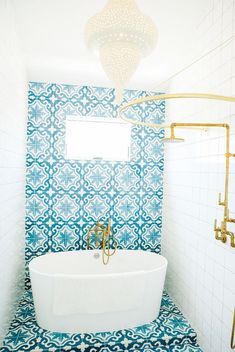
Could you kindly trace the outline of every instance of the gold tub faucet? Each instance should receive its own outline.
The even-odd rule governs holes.
[[[110,256],[114,255],[117,249],[117,242],[114,238],[114,248],[111,252],[110,245],[110,239],[112,231],[111,228],[111,219],[109,219],[108,222],[107,226],[99,222],[99,219],[97,222],[94,227],[95,228],[88,228],[87,237],[87,249],[90,249],[90,242],[91,234],[94,233],[95,235],[95,244],[96,248],[101,248],[102,250],[102,260],[104,265],[107,265],[109,261]]]

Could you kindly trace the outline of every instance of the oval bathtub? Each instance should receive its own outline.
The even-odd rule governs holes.
[[[95,250],[78,251],[51,253],[35,258],[30,262],[29,267],[37,322],[39,326],[50,331],[75,333],[96,332],[103,332],[133,327],[149,323],[157,317],[159,312],[167,265],[167,261],[163,256],[150,252],[138,250],[118,250],[115,255],[111,257],[108,265],[103,265],[101,257],[101,251]]]

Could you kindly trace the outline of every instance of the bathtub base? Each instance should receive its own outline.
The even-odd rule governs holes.
[[[117,313],[103,313],[98,315],[90,314],[82,314],[66,315],[58,317],[58,316],[52,314],[48,315],[36,315],[37,322],[40,327],[47,330],[55,332],[68,333],[90,333],[107,332],[120,330],[127,329],[131,329],[137,326],[145,325],[150,323],[158,317],[160,308],[160,303],[157,303],[153,311],[150,312],[147,308],[147,303],[138,309],[130,311],[121,312]],[[162,293],[159,293],[159,297],[155,295],[156,302],[161,302]]]

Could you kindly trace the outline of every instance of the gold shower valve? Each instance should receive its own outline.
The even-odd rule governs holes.
[[[225,226],[222,224],[221,223],[221,227],[217,227],[217,221],[215,218],[214,222],[214,226],[215,238],[218,240],[223,241],[221,242],[225,243],[227,239],[225,234],[222,228],[223,227]]]
[[[214,227],[215,237],[216,239],[221,241],[222,243],[226,243],[227,241],[228,235],[230,238],[230,243],[231,247],[235,248],[235,236],[233,232],[227,230],[227,222],[230,220],[222,221],[221,223],[221,227],[217,227],[217,220],[215,219],[214,223]],[[233,220],[235,219],[230,219]]]

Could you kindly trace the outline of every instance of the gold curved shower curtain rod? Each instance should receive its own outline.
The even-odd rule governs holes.
[[[175,99],[193,98],[200,99],[209,99],[222,101],[233,102],[235,103],[235,97],[212,94],[206,93],[174,93],[170,94],[162,94],[151,96],[144,97],[136,99],[126,104],[119,108],[119,117],[124,120],[130,123],[132,123],[138,125],[157,128],[168,128],[171,126],[168,124],[160,124],[144,122],[139,121],[128,118],[124,116],[124,112],[129,108],[135,105],[140,104],[145,102],[154,101],[164,100]]]

